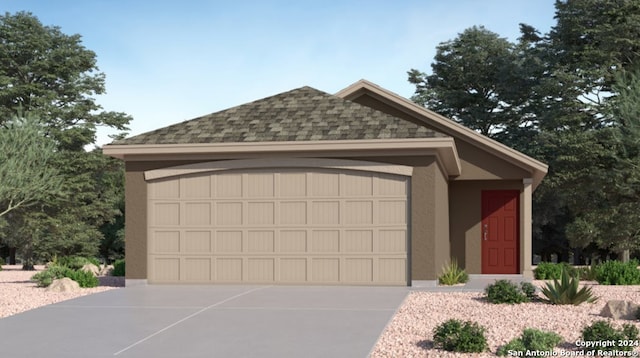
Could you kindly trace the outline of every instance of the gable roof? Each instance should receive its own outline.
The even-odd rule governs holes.
[[[341,140],[414,138],[433,138],[446,136],[435,131],[354,102],[308,87],[303,87],[252,102],[152,131],[114,142],[114,145],[224,143]]]
[[[402,112],[432,128],[439,132],[464,141],[478,148],[530,172],[532,176],[534,190],[538,186],[548,171],[547,165],[518,151],[457,123],[452,120],[427,109],[409,100],[366,80],[363,79],[338,92],[336,96],[349,100],[355,100],[360,97],[366,95],[371,97],[398,111]]]

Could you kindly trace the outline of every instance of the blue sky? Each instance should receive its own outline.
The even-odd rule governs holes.
[[[0,12],[30,11],[46,25],[60,26],[64,33],[82,35],[84,46],[96,53],[100,70],[106,74],[107,93],[97,98],[104,109],[125,112],[133,116],[129,134],[133,135],[307,85],[332,94],[358,80],[364,78],[405,97],[410,97],[415,89],[407,80],[406,72],[412,68],[428,72],[438,44],[454,38],[465,29],[474,25],[483,25],[488,29],[512,40],[518,38],[518,23],[525,22],[546,33],[554,23],[554,0],[444,0],[292,1],[244,1],[186,0],[180,1],[142,0],[1,0]],[[109,143],[108,130],[99,130],[97,145]]]

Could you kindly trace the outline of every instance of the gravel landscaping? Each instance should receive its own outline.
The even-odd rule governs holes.
[[[44,266],[36,266],[36,271],[23,271],[20,265],[4,265],[2,271],[0,271],[0,318],[2,318],[13,315],[42,306],[82,296],[114,289],[124,286],[124,277],[99,277],[100,286],[93,288],[83,288],[76,292],[48,292],[43,288],[36,287],[35,282],[29,280],[36,272],[44,269]]]
[[[564,305],[551,305],[539,302],[510,305],[506,304],[489,304],[482,299],[484,293],[464,293],[460,292],[442,293],[417,291],[410,293],[382,334],[372,352],[371,357],[494,357],[498,348],[520,335],[525,328],[534,328],[556,332],[564,338],[565,342],[556,350],[559,357],[577,348],[575,342],[580,339],[582,328],[597,320],[607,319],[599,315],[607,300],[625,300],[640,303],[640,286],[601,286],[594,282],[583,283],[591,286],[595,295],[600,298],[593,304],[584,303],[578,306]],[[479,354],[466,354],[447,352],[433,348],[433,330],[439,324],[451,318],[475,321],[486,328],[485,336],[489,346],[490,352]],[[640,322],[608,319],[615,326],[620,326],[624,323],[634,323],[640,330]],[[541,286],[543,281],[534,281],[535,285]]]

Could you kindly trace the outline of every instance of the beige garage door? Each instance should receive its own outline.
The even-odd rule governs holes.
[[[203,173],[149,181],[149,230],[149,283],[254,283],[407,285],[408,196],[409,177],[372,172],[332,169],[251,169]]]

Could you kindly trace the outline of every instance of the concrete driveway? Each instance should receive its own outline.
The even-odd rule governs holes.
[[[244,286],[215,286],[141,286],[109,291],[47,306],[0,320],[1,354],[7,357],[84,357],[279,357],[367,357],[383,330],[410,290],[406,287]]]

